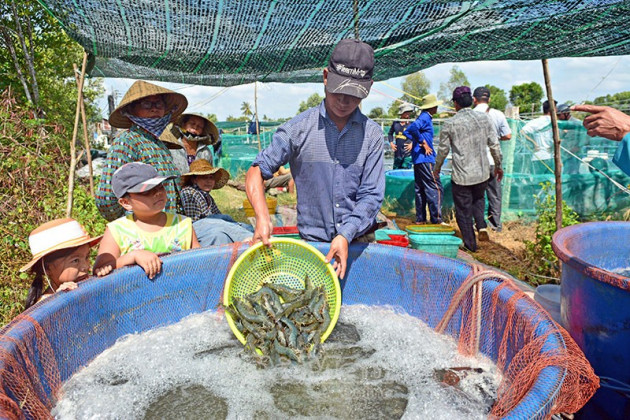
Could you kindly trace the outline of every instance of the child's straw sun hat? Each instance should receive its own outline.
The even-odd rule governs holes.
[[[88,243],[90,247],[95,245],[101,240],[102,236],[92,238],[79,222],[71,218],[64,218],[62,219],[56,219],[43,224],[31,232],[29,236],[29,243],[32,256],[32,260],[24,266],[20,268],[20,272],[24,272],[30,269],[42,258],[58,250],[77,247]]]

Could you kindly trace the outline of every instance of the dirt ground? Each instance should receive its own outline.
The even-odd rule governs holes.
[[[529,280],[531,276],[530,263],[527,259],[526,252],[525,241],[534,241],[535,237],[535,224],[531,223],[525,223],[518,221],[504,222],[502,232],[497,232],[489,231],[490,235],[490,240],[486,242],[478,241],[478,252],[466,252],[473,258],[483,263],[502,269],[518,279],[525,281]],[[413,223],[414,221],[410,219],[399,217],[393,217],[400,229],[404,229],[408,225]],[[460,232],[454,220],[449,223],[455,230],[457,236],[461,238]]]

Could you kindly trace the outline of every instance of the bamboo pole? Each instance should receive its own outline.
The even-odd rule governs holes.
[[[76,143],[78,128],[80,113],[80,108],[84,81],[84,77],[87,61],[87,53],[84,53],[81,72],[79,76],[78,93],[77,103],[75,115],[75,119],[71,144],[70,146],[71,160],[68,179],[68,193],[66,213],[66,217],[71,217],[72,213],[73,200],[74,180],[76,164]]]
[[[91,149],[89,141],[88,134],[86,116],[84,100],[84,97],[82,93],[81,98],[81,116],[83,128],[83,132],[85,149],[87,158],[87,163],[89,170],[89,175],[90,193],[93,199],[95,197],[94,192],[93,171],[91,155]],[[77,65],[73,63],[75,73],[75,77],[77,84],[77,88],[79,88],[79,78]]]
[[[562,162],[561,157],[559,132],[557,122],[556,106],[553,98],[550,78],[548,68],[548,60],[543,58],[542,63],[544,76],[547,93],[547,97],[550,107],[550,114],[553,134],[554,146],[554,161],[555,167],[554,171],[555,175],[556,209],[555,221],[556,223],[556,231],[562,228],[563,217],[562,210]]]
[[[257,107],[257,81],[254,82],[255,86],[255,114],[256,128],[258,144],[258,150],[261,151],[260,130],[259,125],[259,121]]]

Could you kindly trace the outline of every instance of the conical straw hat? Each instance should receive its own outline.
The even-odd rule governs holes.
[[[169,149],[182,149],[183,147],[179,140],[177,136],[179,134],[177,128],[172,124],[174,123],[169,123],[169,124],[162,133],[159,138],[167,147]]]
[[[215,124],[207,118],[200,114],[194,113],[184,113],[179,116],[174,122],[174,126],[182,128],[183,120],[187,117],[194,116],[203,119],[205,124],[204,129],[201,135],[203,137],[208,137],[200,142],[208,145],[212,145],[217,143],[219,139],[219,132]],[[173,131],[173,135],[174,133],[177,137],[177,131]]]
[[[175,120],[186,109],[188,102],[185,96],[181,94],[168,89],[142,80],[137,80],[128,90],[116,109],[109,115],[109,122],[111,126],[119,128],[130,128],[132,124],[131,120],[122,114],[122,112],[126,106],[136,101],[149,96],[156,95],[165,95],[166,108],[167,112],[173,111],[171,120]]]

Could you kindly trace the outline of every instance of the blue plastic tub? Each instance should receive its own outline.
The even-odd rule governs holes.
[[[248,248],[243,243],[187,251],[164,257],[161,273],[150,281],[139,266],[120,268],[105,278],[84,280],[73,292],[57,294],[35,305],[0,331],[0,417],[34,418],[29,408],[40,404],[44,410],[50,410],[59,395],[59,385],[124,336],[175,323],[188,315],[219,308],[225,277],[238,256]],[[389,305],[406,312],[433,329],[441,322],[458,288],[476,272],[473,266],[465,262],[410,249],[372,244],[350,244],[346,277],[340,281],[343,304]],[[482,307],[479,323],[479,352],[496,362],[502,353],[505,369],[509,370],[512,360],[523,361],[517,356],[534,340],[545,338],[537,356],[562,353],[566,348],[562,335],[550,318],[514,286],[491,276],[482,285]],[[525,394],[517,400],[505,417],[511,419],[547,418],[557,401],[566,373],[566,367],[550,364],[537,372]],[[467,330],[462,327],[471,314],[470,305],[465,305],[454,312],[443,332],[456,340]],[[510,316],[515,324],[509,340],[505,323],[508,316],[508,308],[513,308]],[[325,255],[331,244],[311,243]]]
[[[553,237],[552,248],[562,262],[561,303],[561,317],[563,324],[583,351],[601,380],[601,388],[579,413],[582,418],[630,418],[630,328],[630,279],[611,271],[622,270],[630,265],[630,222],[591,222],[560,229]],[[625,387],[626,391],[619,392]]]

